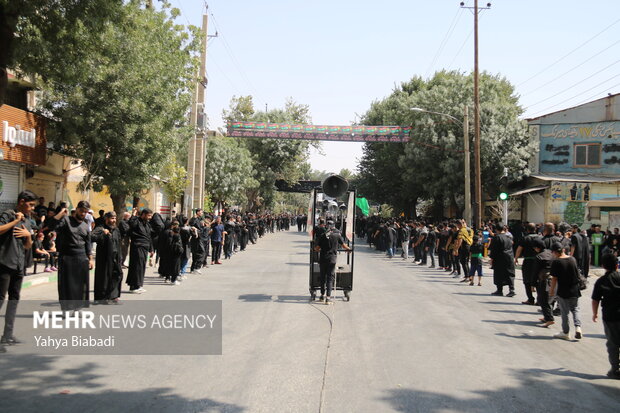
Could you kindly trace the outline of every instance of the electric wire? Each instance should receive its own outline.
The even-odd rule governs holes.
[[[528,106],[526,110],[545,102],[557,96],[567,92],[571,90],[575,87],[590,79],[600,73],[612,66],[617,65],[620,61],[620,59],[612,63],[599,70],[593,74],[579,81],[564,89],[559,92],[552,95],[542,100]],[[614,75],[610,80],[616,77],[618,77]]]
[[[534,91],[544,87],[558,80],[567,74],[586,64],[591,63],[592,58],[593,59],[614,46],[620,43],[620,40],[617,41],[593,55],[585,59],[581,63],[558,76],[551,80],[539,86],[523,93],[526,95]]]
[[[223,46],[225,51],[228,55],[231,61],[241,76],[242,81],[243,81],[251,92],[253,96],[257,101],[264,102],[256,92],[256,89],[245,72],[242,68],[242,66],[233,51],[232,48],[227,40],[226,36],[222,33],[220,25],[218,23],[216,18],[213,13],[210,13],[210,17],[211,16],[219,38],[221,38]]]
[[[618,19],[612,23],[596,34],[575,48],[552,63],[539,71],[521,83],[517,84],[518,87],[528,82],[537,77],[541,74],[545,72],[552,67],[574,53],[593,40],[612,27],[618,23],[620,19]]]
[[[448,29],[441,42],[439,47],[427,69],[425,75],[427,78],[432,69],[435,65],[438,59],[457,25],[462,15],[462,9],[458,9],[454,16],[451,23],[448,28]]]
[[[548,107],[544,109],[537,112],[535,113],[543,113],[555,107],[559,106],[576,98],[585,93],[589,92],[594,89],[620,76],[620,74],[616,74],[618,75],[613,76],[610,78],[582,92],[556,104]],[[608,90],[612,87],[606,87],[606,90]],[[537,117],[540,115],[535,115],[537,116],[533,116],[533,117]],[[616,86],[611,86],[614,87]]]

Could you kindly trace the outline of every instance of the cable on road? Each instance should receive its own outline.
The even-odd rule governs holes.
[[[328,319],[330,327],[325,357],[324,368],[321,390],[320,395],[320,402],[318,412],[323,413],[324,405],[327,374],[329,363],[329,356],[331,345],[331,341],[334,323],[335,318],[333,308],[333,302],[331,306],[332,307],[331,316],[321,309],[314,304],[311,304],[311,306],[324,315]]]

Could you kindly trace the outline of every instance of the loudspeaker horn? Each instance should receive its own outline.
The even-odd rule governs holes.
[[[334,198],[340,197],[346,193],[348,189],[348,181],[344,178],[340,176],[335,174],[331,174],[323,181],[322,186],[323,192],[328,196]]]

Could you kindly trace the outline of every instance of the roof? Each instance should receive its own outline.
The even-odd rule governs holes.
[[[509,196],[517,196],[525,194],[544,190],[550,187],[546,185],[544,186],[539,186],[523,189],[509,194]]]
[[[539,173],[530,175],[530,177],[546,181],[576,182],[591,183],[607,183],[620,182],[620,176],[614,175],[601,175],[579,174],[553,174]]]
[[[608,95],[588,102],[582,103],[578,105],[562,109],[532,118],[526,118],[525,120],[529,123],[554,115],[571,110],[587,106],[595,102],[600,101],[606,99],[613,99],[620,95],[620,93],[616,94],[608,94]]]
[[[598,200],[594,200],[587,202],[586,207],[620,207],[620,198],[606,198]]]

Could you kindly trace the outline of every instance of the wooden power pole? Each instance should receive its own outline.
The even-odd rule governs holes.
[[[194,129],[195,136],[188,142],[188,186],[185,192],[184,204],[183,209],[186,216],[191,216],[192,210],[199,208],[203,208],[205,193],[205,172],[207,133],[206,127],[205,100],[205,95],[207,83],[206,70],[207,40],[208,14],[203,14],[201,41],[201,52],[199,76],[195,86],[195,92],[190,115],[190,124]]]

